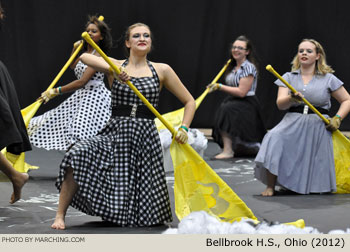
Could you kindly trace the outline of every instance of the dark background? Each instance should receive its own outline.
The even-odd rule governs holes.
[[[205,90],[205,86],[210,83],[228,59],[230,43],[239,35],[245,34],[254,42],[260,61],[258,89],[257,94],[261,103],[267,127],[271,128],[282,119],[283,112],[277,110],[275,103],[278,88],[273,84],[274,76],[265,70],[265,65],[270,64],[281,74],[290,70],[290,63],[296,53],[299,42],[304,38],[314,38],[322,44],[326,51],[328,63],[336,70],[335,75],[345,83],[345,87],[348,91],[350,87],[349,65],[346,59],[350,53],[350,39],[348,35],[350,24],[349,5],[348,1],[338,0],[239,0],[203,0],[199,1],[179,0],[98,0],[1,0],[6,15],[0,37],[0,58],[7,66],[14,80],[22,108],[29,105],[45,90],[69,58],[73,43],[80,38],[89,14],[103,15],[107,24],[111,27],[115,46],[109,55],[119,59],[124,58],[121,38],[128,26],[136,22],[143,22],[149,25],[154,35],[154,49],[148,58],[153,61],[167,63],[172,67],[196,99]],[[215,111],[225,95],[219,92],[207,96],[197,111],[192,126],[206,128],[212,126]],[[183,107],[176,98],[164,89],[160,101],[160,114]],[[53,100],[39,109],[38,115],[56,106],[69,96],[65,95]],[[56,86],[64,85],[75,79],[73,71],[68,69]],[[346,119],[341,125],[341,130],[350,130],[350,120]],[[338,105],[334,99],[331,115],[336,112]]]

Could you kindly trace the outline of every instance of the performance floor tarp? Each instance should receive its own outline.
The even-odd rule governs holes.
[[[40,166],[40,169],[30,171],[30,179],[23,189],[22,199],[13,205],[8,204],[12,190],[11,184],[7,182],[0,182],[0,233],[5,234],[25,233],[30,234],[62,234],[66,233],[87,234],[159,234],[170,228],[177,228],[178,222],[174,212],[174,198],[173,189],[174,181],[173,172],[167,172],[167,181],[172,207],[174,220],[171,224],[152,227],[132,228],[118,227],[101,221],[99,217],[88,216],[70,207],[66,217],[66,223],[67,229],[62,231],[52,230],[50,226],[54,219],[58,201],[58,193],[54,185],[58,172],[58,168],[64,152],[50,151],[35,148],[26,154],[26,161],[31,164]],[[225,161],[210,161],[209,159],[220,151],[218,145],[209,140],[208,147],[204,154],[204,158],[207,162],[219,175],[239,196],[253,212],[258,219],[278,223],[290,222],[304,218],[306,226],[310,226],[323,233],[338,229],[345,230],[350,227],[348,220],[348,213],[350,209],[350,195],[344,194],[326,194],[300,195],[284,193],[279,193],[274,197],[263,197],[259,194],[264,190],[265,186],[254,178],[254,158],[236,158]]]

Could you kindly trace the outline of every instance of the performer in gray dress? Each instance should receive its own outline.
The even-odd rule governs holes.
[[[297,94],[292,94],[286,86],[279,80],[274,83],[279,86],[277,101],[277,105],[280,110],[288,110],[282,121],[266,134],[256,158],[255,177],[268,186],[262,193],[263,196],[272,196],[275,192],[275,185],[279,185],[289,190],[302,194],[332,192],[336,191],[336,186],[332,135],[331,131],[338,129],[342,120],[350,110],[350,96],[343,86],[343,82],[333,75],[333,69],[327,65],[325,53],[322,46],[316,41],[312,39],[304,39],[299,45],[297,53],[292,63],[292,71],[284,74],[283,78],[297,90]],[[324,122],[303,103],[301,97],[304,97],[327,118],[331,104],[330,100],[333,96],[340,104],[337,114],[330,119],[330,124],[325,126]]]

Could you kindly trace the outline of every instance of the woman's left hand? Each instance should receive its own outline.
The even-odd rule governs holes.
[[[176,134],[175,139],[178,143],[183,144],[187,143],[188,137],[188,135],[185,129],[181,128],[179,128]]]
[[[329,121],[329,123],[330,124],[326,125],[326,129],[332,132],[337,130],[338,129],[339,129],[341,123],[341,119],[337,116],[332,117]]]
[[[45,104],[50,100],[58,95],[59,95],[59,93],[58,88],[53,88],[51,89],[50,89],[42,93],[40,97],[38,99],[42,100],[44,103]]]
[[[84,42],[81,40],[79,40],[77,41],[73,44],[73,48],[74,50],[82,43]]]

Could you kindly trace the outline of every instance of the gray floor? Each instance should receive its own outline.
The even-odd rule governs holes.
[[[12,190],[10,183],[6,182],[0,182],[0,233],[15,234],[13,233],[48,234],[78,233],[83,234],[156,234],[161,233],[169,227],[176,228],[178,224],[178,220],[173,212],[174,221],[168,225],[143,228],[127,228],[117,227],[101,221],[98,217],[87,216],[70,207],[66,217],[67,230],[61,231],[52,230],[50,226],[53,220],[57,206],[58,196],[57,191],[54,186],[59,164],[63,156],[63,152],[53,151],[45,151],[40,148],[26,154],[26,161],[31,164],[40,166],[40,169],[30,171],[30,180],[23,189],[22,200],[13,205],[7,204]],[[253,174],[254,163],[252,158],[237,158],[226,161],[209,161],[210,157],[219,152],[218,145],[210,141],[203,157],[207,162],[220,176],[240,197],[254,213],[259,220],[266,220],[270,222],[290,222],[301,218],[305,220],[306,225],[316,228],[321,232],[326,233],[331,230],[340,229],[345,230],[350,227],[350,195],[327,194],[319,195],[301,195],[280,193],[274,197],[267,198],[258,195],[265,188],[262,184],[254,179]],[[173,172],[166,172],[172,206],[174,210],[173,179]]]

